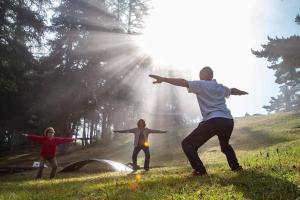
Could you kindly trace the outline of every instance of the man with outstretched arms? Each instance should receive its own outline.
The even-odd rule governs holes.
[[[209,67],[204,67],[199,73],[200,80],[192,81],[188,81],[184,79],[176,78],[168,78],[155,75],[148,75],[152,78],[155,79],[154,84],[164,83],[163,82],[182,87],[186,87],[190,93],[195,93],[197,97],[198,103],[202,114],[203,120],[199,124],[197,128],[182,141],[182,148],[194,170],[193,175],[198,176],[207,175],[207,172],[202,162],[199,157],[197,152],[200,147],[213,136],[217,134],[221,146],[221,150],[226,156],[229,165],[232,171],[238,171],[243,169],[239,164],[235,152],[229,142],[234,125],[233,118],[230,111],[227,107],[225,98],[227,98],[231,95],[246,95],[248,93],[235,88],[229,88],[218,83],[213,77],[213,70]]]

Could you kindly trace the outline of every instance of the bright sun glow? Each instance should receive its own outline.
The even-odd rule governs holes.
[[[243,60],[250,54],[251,44],[254,37],[251,27],[251,20],[254,9],[255,1],[249,1],[231,0],[227,1],[211,0],[188,0],[184,1],[164,0],[153,0],[153,9],[147,23],[147,27],[143,35],[138,41],[144,50],[153,57],[156,64],[169,65],[176,69],[192,69],[204,65],[214,65],[215,67],[227,65],[229,61],[232,63],[232,59],[239,59],[234,61],[236,63]],[[231,55],[235,53],[234,57]]]
[[[261,31],[258,27],[258,23],[260,12],[259,8],[263,3],[258,0],[247,1],[233,0],[222,1],[218,0],[187,0],[183,1],[175,0],[152,0],[153,8],[147,22],[147,26],[143,35],[138,38],[137,42],[144,51],[153,58],[154,64],[160,68],[165,68],[170,69],[184,78],[198,79],[198,72],[204,66],[211,66],[215,72],[215,78],[223,84],[229,87],[237,87],[246,90],[251,94],[261,95],[257,90],[264,78],[263,73],[257,73],[262,68],[258,64],[258,59],[251,53],[251,49],[255,49],[259,48]],[[245,102],[252,104],[258,99],[251,99],[250,95],[242,98],[232,98],[227,102],[235,116],[245,114]]]

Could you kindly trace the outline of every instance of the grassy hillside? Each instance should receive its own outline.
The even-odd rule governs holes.
[[[245,170],[238,173],[231,172],[218,146],[218,142],[215,137],[199,151],[210,175],[206,177],[192,177],[190,168],[180,148],[180,141],[191,129],[185,129],[175,130],[165,135],[159,135],[151,138],[151,166],[158,165],[163,167],[153,169],[146,173],[142,171],[130,175],[116,172],[108,173],[91,172],[86,170],[76,173],[58,174],[56,179],[50,181],[46,178],[42,180],[34,181],[35,171],[0,177],[0,199],[296,199],[300,197],[300,114],[283,113],[274,115],[240,118],[236,120],[235,130],[232,137],[232,143],[237,151],[238,157]],[[110,146],[97,145],[87,149],[74,151],[76,152],[58,158],[61,163],[91,157],[99,157],[113,159],[125,162],[130,160],[132,144],[130,136],[118,136],[117,140]],[[24,160],[33,159],[36,153],[27,155],[2,158],[2,163],[9,162],[17,162],[24,163]],[[45,170],[45,178],[50,171]],[[143,158],[141,154],[140,163]]]

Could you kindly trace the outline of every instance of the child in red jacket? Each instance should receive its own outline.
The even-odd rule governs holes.
[[[42,174],[44,166],[45,161],[49,162],[52,168],[50,176],[51,179],[55,176],[57,168],[57,163],[55,155],[56,155],[56,146],[60,144],[74,141],[74,139],[70,138],[54,137],[55,132],[53,128],[49,127],[45,129],[44,134],[46,136],[40,136],[29,134],[22,134],[31,140],[39,142],[41,146],[40,159],[40,163],[38,172],[36,177],[37,179],[42,177]]]

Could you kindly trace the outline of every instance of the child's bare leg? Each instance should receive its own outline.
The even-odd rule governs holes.
[[[40,179],[42,176],[43,171],[44,167],[45,159],[41,157],[40,160],[39,168],[37,174],[36,179]]]

